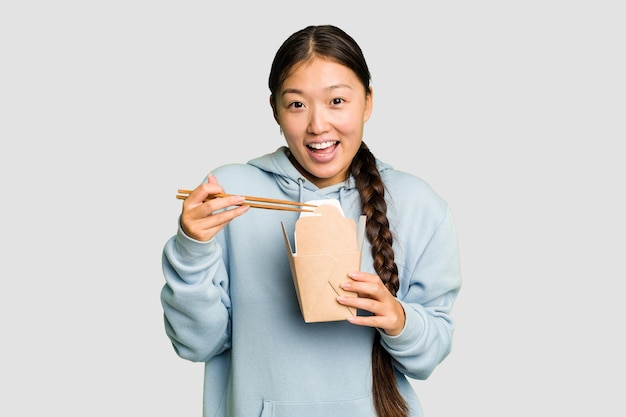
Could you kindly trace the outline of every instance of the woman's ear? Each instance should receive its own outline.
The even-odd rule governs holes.
[[[365,100],[366,100],[365,104],[363,122],[364,124],[370,118],[373,108],[373,89],[370,85],[368,88],[368,94],[366,94]]]
[[[278,118],[275,101],[273,95],[270,95],[269,98],[269,102],[272,109],[273,114],[275,121],[279,124]]]

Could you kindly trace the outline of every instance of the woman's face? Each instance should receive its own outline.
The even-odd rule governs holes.
[[[372,93],[366,95],[363,85],[352,70],[338,63],[320,58],[316,58],[294,68],[274,98],[273,108],[275,117],[281,127],[288,146],[294,158],[300,166],[295,165],[301,173],[320,188],[343,182],[346,178],[350,163],[361,145],[364,123],[368,120],[372,110]]]

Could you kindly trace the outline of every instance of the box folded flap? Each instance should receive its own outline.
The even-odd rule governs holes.
[[[317,215],[302,217],[297,221],[295,230],[297,254],[326,253],[343,252],[357,249],[357,243],[355,239],[356,233],[356,226],[354,221],[343,216],[334,206],[328,205],[321,205],[314,210]]]

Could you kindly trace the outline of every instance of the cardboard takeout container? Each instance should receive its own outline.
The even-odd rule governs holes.
[[[355,308],[349,308],[338,303],[336,299],[338,295],[356,296],[356,293],[343,290],[339,285],[348,279],[348,272],[360,270],[362,248],[365,231],[365,216],[360,217],[358,227],[354,220],[345,218],[339,208],[329,204],[320,204],[313,213],[303,216],[296,221],[294,237],[295,245],[293,251],[284,224],[281,223],[293,279],[301,311],[306,323],[344,320],[357,314]]]

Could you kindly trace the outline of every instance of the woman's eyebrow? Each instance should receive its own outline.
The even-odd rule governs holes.
[[[287,88],[283,90],[281,94],[283,96],[287,94],[302,94],[302,91],[298,89],[294,88]]]
[[[335,84],[337,85],[332,85],[326,88],[328,90],[332,90],[336,89],[345,88],[352,89],[352,86],[348,84]]]

